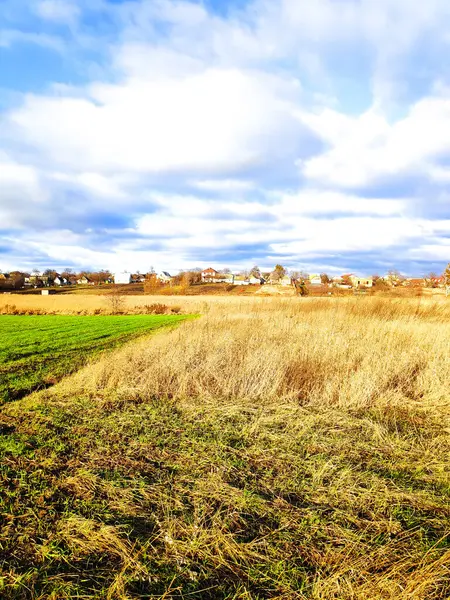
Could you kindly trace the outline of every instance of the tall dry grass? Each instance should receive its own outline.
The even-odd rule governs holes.
[[[24,313],[28,312],[38,314],[83,314],[87,315],[100,314],[110,314],[112,310],[110,296],[106,295],[52,295],[46,296],[36,295],[0,294],[0,314],[14,312]],[[254,299],[250,297],[188,296],[168,296],[163,298],[159,295],[154,296],[148,295],[140,295],[136,296],[129,295],[120,297],[124,312],[131,313],[140,313],[147,305],[163,303],[169,307],[182,307],[185,312],[197,313],[207,311],[210,306],[220,305],[233,307],[250,304],[254,302],[263,302],[267,299]]]
[[[135,396],[178,399],[199,398],[213,402],[243,399],[263,403],[293,401],[300,404],[365,407],[377,404],[391,404],[420,403],[422,407],[445,408],[449,405],[448,383],[450,379],[450,303],[403,301],[364,298],[334,300],[252,299],[233,302],[216,299],[200,306],[194,301],[183,306],[185,310],[204,310],[203,317],[198,321],[185,323],[178,329],[164,336],[132,345],[78,374],[76,384],[89,391],[114,389]]]

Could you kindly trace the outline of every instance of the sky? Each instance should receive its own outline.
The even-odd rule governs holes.
[[[444,0],[124,0],[0,0],[0,269],[66,268],[146,271],[151,267],[172,271],[194,267],[267,268],[280,263],[291,269],[311,272],[381,274],[395,267],[409,276],[442,271],[450,258],[450,2]]]

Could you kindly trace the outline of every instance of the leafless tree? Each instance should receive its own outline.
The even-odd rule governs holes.
[[[112,314],[116,315],[124,313],[125,301],[125,297],[121,294],[119,290],[115,288],[106,296],[106,300],[109,305]]]

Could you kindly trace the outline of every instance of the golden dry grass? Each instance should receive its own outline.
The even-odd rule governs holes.
[[[291,401],[302,404],[316,403],[321,406],[362,406],[402,404],[420,400],[424,408],[431,403],[434,409],[449,406],[448,384],[450,369],[450,303],[390,301],[363,298],[335,300],[267,299],[263,300],[215,301],[200,306],[194,301],[184,305],[185,310],[202,310],[206,312],[199,322],[187,323],[177,330],[148,344],[135,344],[114,355],[113,360],[102,362],[79,375],[76,383],[91,390],[126,389],[138,394],[181,399],[201,397],[203,401],[246,400],[261,402]]]
[[[22,312],[29,311],[41,312],[45,314],[94,314],[99,312],[107,314],[111,312],[111,303],[106,295],[56,295],[44,296],[38,295],[0,294],[0,314],[6,306],[14,306]],[[222,305],[237,306],[251,304],[253,300],[251,297],[191,296],[170,296],[162,298],[161,296],[141,295],[133,296],[121,296],[125,312],[138,312],[148,305],[162,303],[170,307],[182,307],[184,311],[192,313],[205,312],[209,306]]]
[[[185,298],[172,299],[187,312],[202,312],[201,319],[184,323],[176,330],[124,347],[45,392],[5,407],[2,419],[7,432],[5,526],[0,537],[5,561],[2,598],[200,598],[332,600],[444,600],[450,597],[449,499],[450,447],[450,303],[432,299],[391,300],[372,298],[327,299]],[[149,298],[127,298],[131,309]]]

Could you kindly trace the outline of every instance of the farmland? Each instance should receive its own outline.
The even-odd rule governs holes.
[[[450,422],[450,303],[442,299],[337,298],[333,299],[191,297],[171,300],[182,304],[184,312],[203,314],[157,336],[144,336],[109,353],[50,388],[3,406],[0,415],[0,515],[0,597],[8,599],[49,598],[167,599],[172,598],[326,600],[446,600],[450,595]],[[20,298],[23,309],[42,308],[62,313],[72,310],[94,311],[103,306],[101,298]],[[128,297],[126,310],[138,312],[149,299]]]
[[[34,316],[0,315],[0,400],[6,401],[20,397],[34,390],[51,384],[85,364],[88,359],[107,349],[131,339],[137,335],[149,332],[158,328],[177,323],[185,317],[172,315],[85,316],[62,316],[44,315]]]

